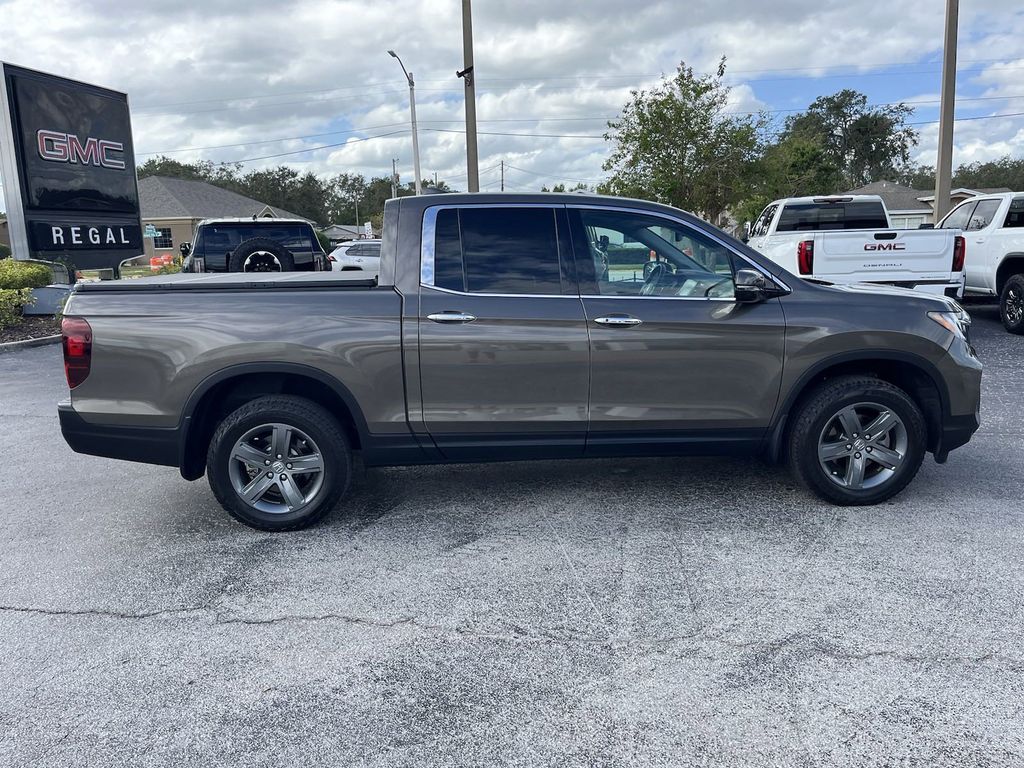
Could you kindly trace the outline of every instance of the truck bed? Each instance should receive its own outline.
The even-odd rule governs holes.
[[[78,283],[75,289],[81,293],[114,293],[144,291],[182,291],[302,289],[306,288],[319,289],[363,289],[377,287],[376,278],[352,277],[343,277],[343,272],[297,272],[241,273],[180,273],[122,280]]]

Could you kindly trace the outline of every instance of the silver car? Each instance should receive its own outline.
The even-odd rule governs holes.
[[[377,274],[379,270],[381,246],[381,239],[365,239],[347,242],[335,249],[328,257],[332,271],[347,271],[360,270],[373,274]]]

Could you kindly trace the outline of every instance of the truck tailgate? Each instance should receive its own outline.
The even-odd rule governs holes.
[[[955,277],[952,270],[953,262],[954,239],[958,230],[934,230],[841,231],[815,233],[814,238],[814,277],[837,282],[844,282],[853,277],[874,282],[933,281],[949,281]]]

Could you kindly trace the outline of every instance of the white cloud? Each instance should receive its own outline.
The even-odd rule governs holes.
[[[462,67],[460,3],[455,0],[310,0],[182,3],[178,0],[0,1],[0,59],[125,90],[132,102],[138,152],[220,147],[173,153],[176,159],[230,161],[347,142],[345,146],[254,162],[253,167],[284,162],[323,173],[350,171],[386,176],[395,157],[405,180],[411,177],[411,141],[407,133],[362,142],[354,139],[406,129],[408,107],[402,72],[385,50],[395,48],[416,77],[424,171],[459,181],[465,177],[462,83],[453,73]],[[906,0],[897,7],[872,0],[713,0],[625,2],[621,0],[477,0],[474,8],[481,169],[508,161],[507,186],[526,190],[559,180],[600,179],[607,148],[603,140],[495,134],[562,134],[599,137],[634,88],[648,86],[683,61],[708,71],[726,54],[735,111],[802,106],[807,98],[781,95],[780,79],[807,92],[795,79],[828,72],[838,64],[863,71],[940,55],[942,35],[941,5],[934,0]],[[1024,87],[1015,85],[1024,69],[1024,11],[1002,2],[997,7],[961,9],[961,60],[989,62],[961,78],[962,89],[1008,99],[972,103],[976,115],[1020,111]],[[964,160],[1022,152],[1022,117],[957,124],[957,159]],[[921,126],[920,160],[933,162],[935,126]],[[821,95],[841,87],[833,79],[811,85]],[[376,130],[345,134],[337,131],[377,126]],[[481,183],[494,184],[497,172],[490,172]],[[904,98],[924,90],[919,83]]]

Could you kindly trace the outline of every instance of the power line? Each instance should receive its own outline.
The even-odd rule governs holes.
[[[408,133],[407,129],[367,137],[352,139],[345,142],[324,145],[286,152],[256,157],[225,161],[214,163],[216,165],[230,165],[238,163],[243,163],[288,156],[307,153],[325,149],[343,147],[348,145],[401,134]]]

